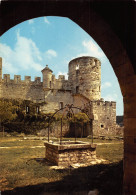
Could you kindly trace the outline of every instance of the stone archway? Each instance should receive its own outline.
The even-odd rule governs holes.
[[[132,14],[130,18],[131,11],[135,11],[136,4],[132,5],[128,3],[120,4],[112,2],[112,5],[106,1],[102,4],[98,2],[94,3],[95,2],[90,0],[86,1],[79,1],[75,0],[67,1],[62,0],[56,1],[43,0],[39,1],[35,0],[21,1],[9,1],[11,2],[6,1],[1,3],[0,8],[0,34],[2,34],[10,28],[21,22],[35,17],[44,16],[63,16],[69,18],[75,22],[89,34],[94,38],[103,50],[111,63],[119,82],[123,96],[124,102],[124,123],[125,127],[124,134],[124,194],[128,194],[132,195],[136,194],[136,127],[136,75],[134,71],[135,69],[135,54],[136,50],[135,39],[133,35],[135,35],[135,28],[131,36],[133,37],[129,37],[129,28],[133,30],[135,19],[129,27],[128,20],[135,16]],[[115,16],[111,18],[110,12],[115,14]],[[125,16],[125,11],[128,11],[126,17]],[[126,37],[128,40],[124,41]],[[114,7],[115,11],[113,12],[113,8]],[[116,9],[119,7],[121,9]],[[133,9],[130,7],[133,6]]]

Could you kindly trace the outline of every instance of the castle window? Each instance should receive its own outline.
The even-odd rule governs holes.
[[[50,82],[50,89],[51,87],[51,80]]]
[[[97,63],[97,60],[94,60],[94,64],[96,67]]]
[[[30,110],[28,105],[27,107],[26,105],[26,114],[29,114],[29,110]]]
[[[63,102],[60,102],[60,109],[64,108],[63,107]]]
[[[36,106],[36,113],[39,114],[39,106]]]
[[[76,78],[79,74],[79,70],[76,70]]]
[[[76,86],[76,93],[79,93],[79,86]]]
[[[79,70],[79,65],[77,63],[76,68],[76,70]]]
[[[104,128],[104,126],[105,125],[101,124],[101,128]]]

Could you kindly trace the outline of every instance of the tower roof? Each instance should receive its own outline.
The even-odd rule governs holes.
[[[41,72],[47,71],[52,72],[53,72],[48,66],[47,64],[46,66]]]
[[[100,63],[100,60],[98,58],[90,56],[81,56],[83,57],[78,57],[74,59],[73,59],[69,62],[69,66],[70,66],[72,62],[77,62],[84,59],[91,59],[98,60]]]

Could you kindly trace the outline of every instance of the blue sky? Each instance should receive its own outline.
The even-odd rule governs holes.
[[[42,17],[29,20],[19,24],[9,30],[1,36],[0,41],[0,55],[3,59],[3,74],[10,74],[12,80],[14,77],[14,75],[21,75],[22,80],[24,80],[24,76],[31,76],[33,81],[35,76],[39,76],[42,77],[41,70],[47,65],[52,69],[57,78],[59,74],[64,74],[67,78],[68,66],[69,61],[77,57],[86,56],[91,56],[99,58],[101,62],[101,80],[102,88],[101,95],[104,100],[117,102],[117,115],[123,115],[123,102],[121,93],[119,85],[117,79],[109,61],[101,49],[97,44],[85,31],[72,21],[70,19],[61,17],[53,17]]]

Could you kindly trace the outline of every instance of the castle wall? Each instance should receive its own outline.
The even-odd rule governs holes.
[[[60,89],[67,90],[71,90],[69,83],[69,81],[67,80],[65,80],[65,76],[63,75],[59,75],[59,78],[57,79],[56,80],[55,75],[52,75],[52,82],[51,89]]]
[[[91,100],[99,100],[101,97],[101,65],[100,61],[96,58],[90,57],[82,57],[72,60],[69,64],[69,79],[68,79],[73,93],[79,93],[83,95]]]
[[[97,101],[92,103],[92,108],[94,119],[92,123],[92,126],[94,134],[101,135],[112,134],[110,135],[115,134],[116,128],[116,104],[115,102],[111,102],[105,101],[106,102],[101,101]]]
[[[17,99],[28,100],[39,103],[44,103],[40,107],[40,111],[46,113],[54,112],[59,109],[64,107],[67,104],[72,104],[76,107],[80,107],[82,109],[86,109],[88,114],[92,120],[92,126],[94,133],[98,135],[109,134],[115,132],[116,124],[116,102],[105,102],[101,100],[101,65],[100,61],[96,58],[92,57],[82,57],[72,60],[69,64],[69,77],[66,81],[64,75],[59,75],[58,79],[55,78],[55,75],[52,74],[52,70],[47,66],[42,70],[43,78],[43,83],[40,77],[35,77],[35,81],[31,81],[31,76],[25,76],[25,80],[21,80],[21,75],[14,75],[14,80],[11,80],[9,74],[4,74],[3,79],[2,78],[2,58],[0,58],[0,98],[11,99]],[[80,111],[74,109],[75,113]]]
[[[44,99],[47,104],[42,106],[41,109],[42,112],[54,112],[59,109],[60,109],[62,105],[63,108],[66,104],[72,104],[76,107],[84,108],[84,106],[88,101],[89,100],[84,97],[85,96],[79,95],[72,95],[71,91],[63,90],[47,90],[49,91],[45,91],[45,94]],[[80,112],[81,112],[81,110],[75,109],[74,110],[75,113]]]
[[[74,95],[73,96],[73,103],[74,107],[79,107],[77,108],[83,109],[86,104],[87,104],[89,100],[80,94],[76,94]],[[81,112],[81,110],[79,110],[75,109],[75,112]]]
[[[0,98],[24,99],[34,101],[34,100],[38,100],[45,101],[46,98],[51,105],[51,102],[56,102],[56,106],[54,105],[52,109],[56,108],[58,103],[62,101],[65,104],[70,103],[74,103],[76,107],[82,105],[82,101],[80,104],[80,99],[86,99],[84,98],[75,98],[78,100],[73,100],[73,99],[72,95],[77,94],[79,94],[90,99],[90,100],[95,99],[95,100],[100,98],[100,62],[98,59],[90,57],[81,57],[83,58],[79,58],[72,60],[69,64],[69,79],[65,81],[65,76],[60,74],[58,79],[55,78],[55,75],[52,74],[52,70],[47,66],[42,70],[43,76],[43,82],[41,82],[41,78],[36,76],[35,81],[31,81],[31,77],[29,76],[25,76],[25,81],[21,80],[21,76],[19,75],[15,75],[13,80],[10,79],[10,75],[9,74],[5,74],[0,84]],[[2,70],[2,58],[0,62],[1,72]],[[77,74],[77,64],[78,66],[79,71]],[[48,92],[50,94],[48,99],[46,96],[48,96]],[[77,88],[78,86],[79,93],[77,93]]]
[[[73,99],[72,95],[70,91],[60,90],[47,90],[49,91],[45,91],[45,95],[44,97],[45,101],[47,104],[42,106],[41,109],[42,112],[54,112],[62,107],[63,107],[67,104],[73,104]]]
[[[31,77],[27,76],[26,76],[24,81],[21,81],[21,77],[20,75],[16,75],[14,76],[14,80],[10,80],[10,75],[6,74],[5,73],[4,78],[0,84],[0,98],[11,99],[15,99],[32,100],[30,101],[38,100],[36,101],[44,100],[44,93],[42,87],[42,82],[40,82],[40,78],[38,77],[36,77],[35,81],[31,81]]]
[[[94,135],[110,135],[111,134],[115,135],[116,133],[116,102],[102,101],[92,101],[86,104],[84,109],[93,120],[92,121],[92,127]]]

